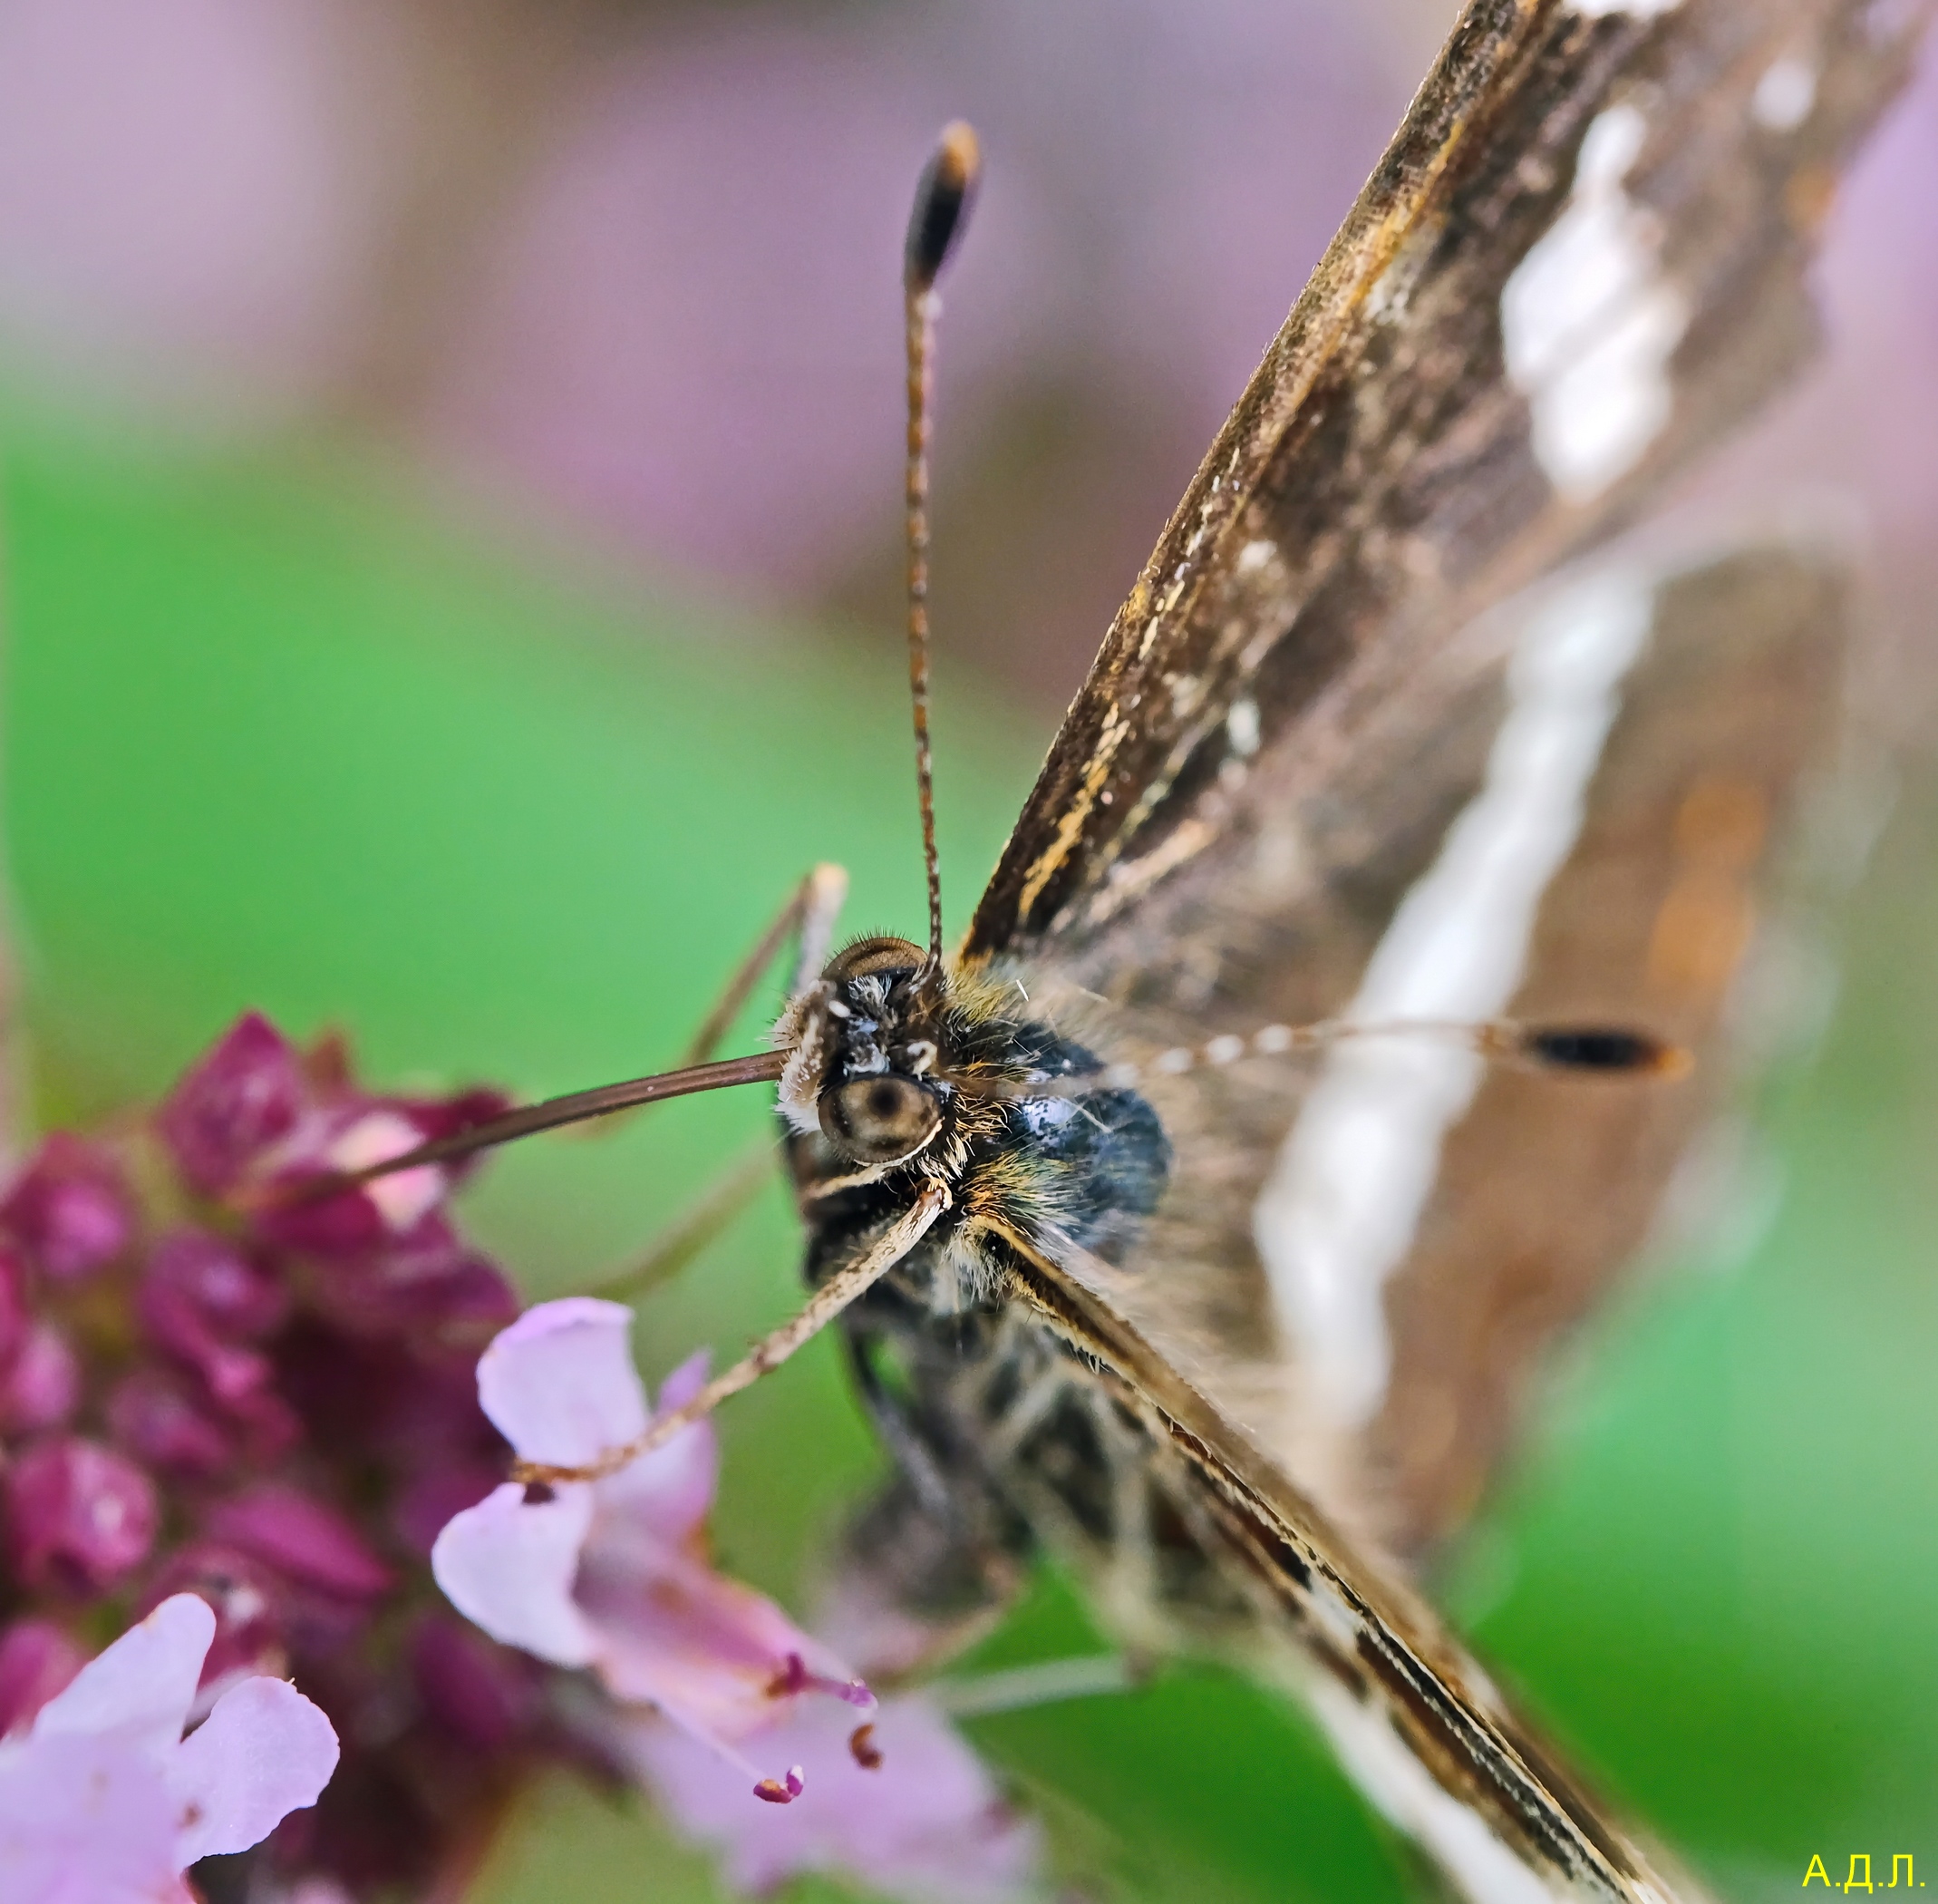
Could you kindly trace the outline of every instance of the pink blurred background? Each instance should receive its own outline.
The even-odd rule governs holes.
[[[575,559],[805,617],[895,615],[899,435],[898,240],[908,186],[939,122],[960,112],[984,131],[990,170],[977,235],[952,284],[944,344],[936,590],[945,645],[1014,693],[1043,703],[1067,696],[1161,521],[1383,142],[1452,14],[1436,0],[1072,0],[1072,4],[643,5],[603,0],[15,0],[0,12],[0,372],[18,399],[223,442],[371,441],[419,467],[449,508]],[[1868,154],[1836,211],[1822,276],[1835,346],[1817,374],[1704,488],[1709,495],[1830,484],[1859,497],[1875,529],[1886,602],[1918,649],[1938,570],[1938,77],[1928,70]]]

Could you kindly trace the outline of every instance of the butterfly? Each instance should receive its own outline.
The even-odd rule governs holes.
[[[928,941],[873,937],[826,957],[838,881],[810,879],[788,915],[805,957],[770,1051],[557,1100],[392,1161],[389,1169],[701,1088],[775,1083],[808,1245],[808,1308],[705,1396],[711,1405],[838,1315],[859,1392],[896,1470],[846,1542],[855,1589],[925,1633],[974,1630],[1047,1546],[1073,1565],[1130,1645],[1222,1651],[1302,1696],[1370,1799],[1473,1898],[1658,1899],[1698,1893],[1563,1769],[1414,1590],[1408,1568],[1469,1511],[1511,1433],[1529,1372],[1636,1248],[1725,1068],[1725,1019],[1772,851],[1829,739],[1848,617],[1840,563],[1806,540],[1623,555],[1576,568],[1795,367],[1813,335],[1802,272],[1843,162],[1906,73],[1923,10],[1838,0],[1595,0],[1583,6],[1478,0],[1462,16],[1396,137],[1178,506],[1070,711],[960,947],[945,957],[933,865]],[[911,383],[925,377],[927,296],[974,179],[959,133],[933,168],[911,236]],[[926,829],[925,648],[913,648]],[[911,441],[911,504],[919,524],[925,442]]]

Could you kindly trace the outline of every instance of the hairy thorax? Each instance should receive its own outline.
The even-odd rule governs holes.
[[[1156,1112],[1135,1091],[1090,1090],[1080,1095],[1030,1095],[1030,1086],[1097,1073],[1098,1056],[1030,1014],[1020,986],[975,973],[929,972],[919,948],[902,939],[871,938],[844,949],[790,1008],[775,1036],[793,1053],[780,1087],[791,1165],[809,1236],[808,1279],[817,1285],[933,1180],[948,1186],[951,1210],[886,1281],[899,1297],[942,1322],[1003,1299],[1003,1239],[1075,1247],[1114,1261],[1122,1255],[1164,1192],[1171,1150]]]

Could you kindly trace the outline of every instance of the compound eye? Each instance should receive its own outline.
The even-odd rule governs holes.
[[[851,1080],[819,1099],[819,1114],[823,1132],[839,1151],[859,1163],[895,1162],[916,1152],[934,1136],[942,1118],[936,1097],[912,1078],[890,1073]]]

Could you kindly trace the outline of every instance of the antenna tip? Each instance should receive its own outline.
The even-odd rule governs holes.
[[[961,238],[975,195],[981,170],[980,146],[974,131],[965,121],[954,121],[945,127],[918,184],[909,225],[905,258],[905,285],[910,295],[920,295],[931,289]]]

